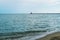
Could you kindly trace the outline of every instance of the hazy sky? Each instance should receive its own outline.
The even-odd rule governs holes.
[[[32,12],[37,13],[60,13],[60,0],[0,0],[0,13],[28,13]]]

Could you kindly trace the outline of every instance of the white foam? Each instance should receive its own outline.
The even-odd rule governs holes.
[[[49,34],[51,34],[55,32],[56,32],[58,31],[54,31],[50,32],[47,32],[41,35],[42,34],[33,36],[27,36],[20,39],[22,40],[35,40],[43,37]]]

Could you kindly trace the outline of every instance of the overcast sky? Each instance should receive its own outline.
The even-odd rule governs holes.
[[[60,13],[60,0],[0,0],[0,13],[28,13],[32,12],[37,13]]]

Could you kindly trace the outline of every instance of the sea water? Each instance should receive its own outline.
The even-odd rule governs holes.
[[[41,14],[35,13],[37,14],[0,14],[0,33],[4,33],[15,32],[20,32],[33,31],[41,31],[40,34],[44,29],[45,31],[45,33],[53,32],[60,31],[60,14],[56,13],[50,13],[52,14],[48,13],[50,14],[46,13],[45,14],[43,13],[44,14],[40,13]],[[34,37],[35,37],[35,36],[34,35]],[[29,38],[28,37],[28,39],[29,39]],[[25,39],[24,38],[24,40],[25,40]],[[26,40],[27,40],[27,39],[26,38]]]

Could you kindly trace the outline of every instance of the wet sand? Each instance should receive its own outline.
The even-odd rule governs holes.
[[[60,40],[60,32],[54,32],[56,33],[49,34],[44,37],[37,39],[35,40]]]

